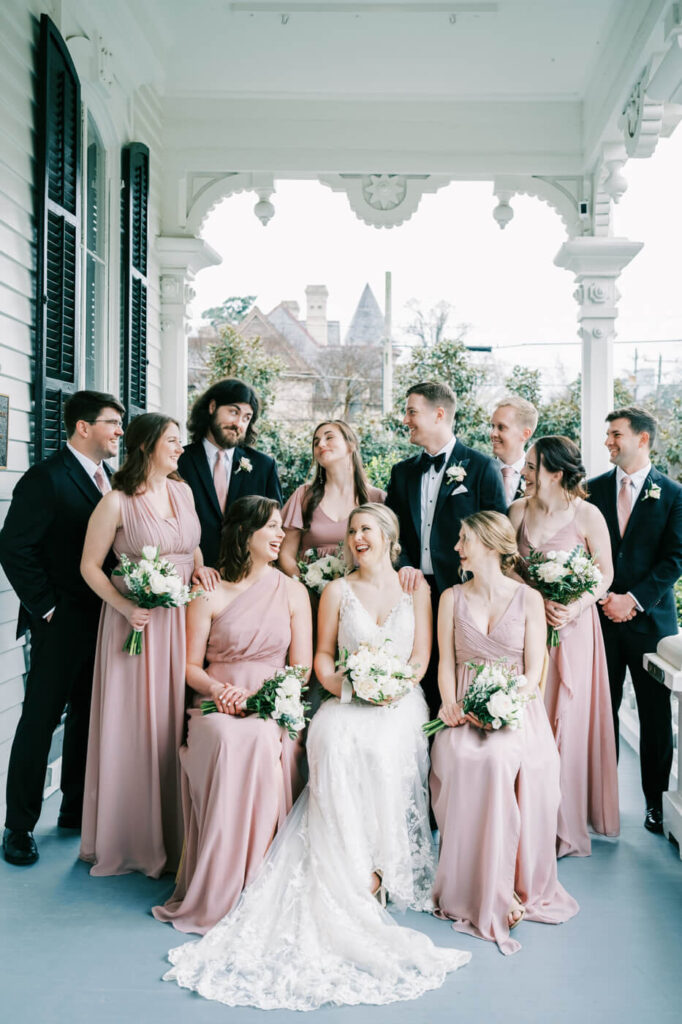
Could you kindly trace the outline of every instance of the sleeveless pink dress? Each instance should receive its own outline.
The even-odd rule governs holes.
[[[592,847],[587,825],[596,833],[609,836],[619,835],[619,810],[617,762],[605,649],[597,609],[594,603],[560,631],[559,647],[548,648],[550,662],[545,691],[545,704],[561,759],[561,797],[557,834],[557,855],[590,856]],[[587,542],[573,521],[536,549],[545,553],[551,550],[571,550],[580,544],[587,549]],[[525,512],[518,533],[518,549],[525,558],[530,554],[531,544],[526,532]]]
[[[182,826],[178,753],[183,731],[185,700],[185,608],[155,608],[143,633],[143,653],[132,657],[121,650],[131,628],[125,617],[105,602],[102,609],[97,643],[88,747],[80,857],[93,863],[92,875],[116,875],[138,870],[154,878],[177,868],[182,845]],[[118,557],[124,552],[133,560],[139,560],[143,545],[159,546],[162,556],[174,563],[184,583],[190,582],[201,529],[188,485],[168,479],[167,486],[175,517],[167,520],[159,517],[144,495],[130,496],[121,493],[122,527],[117,531],[112,550]],[[113,576],[111,582],[122,592],[127,592],[121,577]]]
[[[559,759],[541,697],[538,690],[535,698],[526,705],[521,729],[486,733],[468,724],[439,731],[432,746],[431,800],[441,839],[440,857],[433,893],[437,916],[453,919],[453,929],[496,942],[502,954],[512,954],[522,947],[510,934],[507,918],[515,891],[526,907],[526,920],[558,924],[577,914],[578,904],[558,882],[555,849],[556,824],[559,801]],[[472,620],[462,586],[454,586],[454,635],[456,662],[456,698],[461,701],[473,677],[466,662],[491,663],[504,659],[523,674],[525,630],[525,585],[519,586],[504,614],[487,636]]]
[[[201,716],[201,696],[195,695],[186,744],[181,749],[183,814],[185,826],[185,849],[174,892],[165,905],[153,907],[152,914],[160,921],[171,922],[178,931],[204,934],[231,910],[243,890],[257,874],[270,843],[303,786],[299,768],[302,751],[301,738],[293,739],[272,721],[253,716],[237,717],[219,713]],[[291,640],[290,620],[285,577],[273,568],[234,599],[212,622],[206,653],[208,675],[253,693],[278,669],[284,667]]]
[[[309,529],[303,533],[299,550],[300,559],[309,548],[317,548],[319,555],[334,554],[345,539],[347,519],[336,521],[327,516],[319,504],[313,513]],[[303,484],[296,489],[286,503],[282,513],[283,525],[285,529],[293,529],[304,530],[302,504],[309,485]],[[385,499],[385,492],[375,487],[369,487],[368,501],[383,503]]]

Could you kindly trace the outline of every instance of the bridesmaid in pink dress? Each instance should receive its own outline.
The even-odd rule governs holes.
[[[604,644],[595,603],[607,593],[613,574],[608,528],[600,510],[585,501],[582,485],[585,473],[578,447],[566,437],[550,436],[538,439],[528,452],[523,474],[526,480],[526,496],[510,506],[509,515],[517,534],[520,553],[526,558],[532,549],[544,552],[573,549],[579,544],[596,557],[604,579],[594,595],[587,594],[565,606],[545,600],[546,622],[560,629],[560,646],[549,648],[549,665],[545,693],[545,703],[561,759],[561,799],[557,835],[557,855],[590,856],[591,846],[588,825],[597,833],[611,837],[619,834],[619,810],[616,747],[610,708],[610,694]]]
[[[284,535],[279,505],[271,499],[251,495],[235,502],[227,512],[222,532],[219,565],[222,579],[215,591],[191,603],[188,612],[187,682],[195,692],[186,745],[180,748],[185,849],[174,892],[165,905],[152,908],[154,916],[183,932],[205,933],[232,909],[245,886],[256,876],[270,843],[304,785],[299,770],[302,748],[300,737],[294,740],[271,720],[242,715],[242,702],[285,664],[312,665],[312,628],[310,606],[304,587],[270,565],[277,558]],[[214,699],[220,713],[201,716],[201,699]]]
[[[433,896],[437,916],[453,919],[453,929],[496,942],[502,954],[512,954],[522,947],[509,933],[522,919],[555,924],[568,920],[579,907],[558,881],[555,852],[556,821],[560,797],[558,755],[538,688],[544,657],[545,623],[541,599],[528,587],[504,575],[518,559],[515,537],[507,517],[487,510],[463,519],[457,548],[463,569],[474,576],[468,582],[445,591],[440,600],[438,630],[440,655],[439,682],[442,704],[439,716],[449,727],[436,735],[432,749],[431,789],[433,810],[440,833],[441,849]],[[462,712],[461,703],[471,681],[470,662],[490,664],[503,660],[527,678],[521,691],[532,694],[519,729],[483,730],[475,718]]]
[[[384,502],[385,492],[369,484],[361,458],[358,439],[350,426],[340,419],[319,423],[313,434],[312,451],[315,467],[313,482],[297,488],[286,503],[282,515],[286,536],[281,548],[279,565],[288,576],[299,576],[298,562],[310,548],[317,548],[319,555],[334,554],[345,539],[349,513],[355,506],[371,502]]]
[[[80,858],[92,863],[91,875],[113,875],[139,871],[155,878],[178,867],[182,838],[178,751],[182,736],[185,696],[185,608],[141,609],[129,599],[121,576],[108,579],[101,567],[112,544],[115,555],[127,554],[132,561],[140,560],[144,545],[158,547],[162,556],[173,563],[185,584],[193,580],[209,590],[218,580],[215,570],[205,568],[199,547],[200,527],[190,488],[177,475],[177,460],[182,451],[177,422],[161,414],[147,413],[132,420],[126,431],[127,460],[112,480],[112,488],[93,512],[86,537],[81,567],[86,582],[103,600],[96,655],[87,760]],[[142,654],[131,656],[121,650],[132,626],[144,631]]]

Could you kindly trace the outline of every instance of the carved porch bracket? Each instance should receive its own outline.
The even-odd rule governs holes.
[[[493,215],[502,229],[514,216],[509,200],[515,195],[528,195],[539,199],[548,205],[558,214],[570,238],[590,232],[591,225],[591,185],[588,179],[581,176],[564,176],[548,177],[537,175],[505,175],[496,177],[493,187],[493,193],[498,199],[498,205],[493,211]]]
[[[370,226],[390,228],[403,224],[415,213],[424,194],[433,193],[451,182],[451,177],[439,175],[408,175],[378,173],[374,174],[324,174],[317,179],[335,192],[345,192],[352,210],[359,219]]]

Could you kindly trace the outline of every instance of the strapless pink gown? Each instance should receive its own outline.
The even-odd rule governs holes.
[[[545,691],[545,704],[561,759],[561,797],[557,834],[557,855],[590,856],[591,846],[588,825],[597,833],[609,836],[619,835],[619,808],[617,762],[605,649],[596,605],[591,605],[560,631],[559,647],[548,648],[550,662]],[[536,549],[545,553],[551,550],[571,550],[580,544],[587,549],[587,542],[573,521]],[[518,550],[525,558],[530,554],[531,544],[526,531],[525,513],[518,534]]]
[[[501,952],[510,955],[522,947],[510,934],[507,917],[515,890],[526,907],[526,920],[558,924],[576,915],[579,906],[558,881],[555,851],[557,812],[559,804],[559,759],[540,694],[536,691],[536,698],[526,705],[521,729],[485,733],[470,725],[444,729],[436,735],[432,749],[431,793],[433,810],[441,837],[440,857],[433,893],[437,916],[453,919],[453,929],[496,942]],[[489,635],[482,633],[472,620],[462,587],[453,587],[456,667],[456,698],[461,701],[473,676],[466,662],[491,663],[504,659],[523,673],[524,655],[526,585],[521,585],[508,608]]]
[[[347,519],[336,521],[327,516],[319,504],[313,513],[309,529],[303,533],[299,550],[300,559],[309,548],[317,548],[319,555],[334,554],[345,539]],[[284,528],[304,530],[302,504],[309,485],[298,486],[285,505],[282,514]],[[369,487],[368,501],[383,503],[385,499],[385,492],[375,487]]]
[[[95,663],[86,773],[80,858],[93,863],[92,875],[116,875],[138,870],[154,878],[177,869],[182,846],[182,823],[178,753],[183,731],[185,703],[185,608],[154,608],[143,634],[143,653],[131,657],[121,649],[131,629],[126,619],[110,605],[104,602],[100,620]],[[201,529],[188,485],[169,479],[167,487],[176,518],[162,520],[144,497],[121,494],[122,527],[116,533],[113,551],[139,561],[143,545],[159,546],[162,556],[174,563],[185,584],[190,582]],[[121,577],[112,576],[112,583],[122,592],[127,592]]]
[[[293,741],[276,723],[253,716],[237,717],[218,713],[202,716],[199,706],[202,698],[196,695],[189,717],[187,744],[180,749],[185,848],[175,890],[165,905],[152,908],[158,921],[171,922],[178,931],[204,934],[233,908],[245,886],[255,877],[278,827],[282,824],[303,786],[299,765],[303,748],[299,737]],[[291,635],[285,576],[273,568],[229,604],[212,622],[206,653],[208,675],[253,693],[286,662]]]

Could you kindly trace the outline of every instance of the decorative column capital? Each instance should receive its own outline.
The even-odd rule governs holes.
[[[207,267],[220,264],[222,259],[218,253],[202,239],[194,236],[157,236],[155,246],[159,259],[162,275],[168,271],[175,270],[181,270],[187,276],[192,278],[201,270]]]
[[[637,254],[641,250],[643,243],[621,238],[597,237],[584,236],[567,240],[561,247],[554,261],[555,265],[573,272],[579,282],[586,276],[594,276],[615,279]]]

